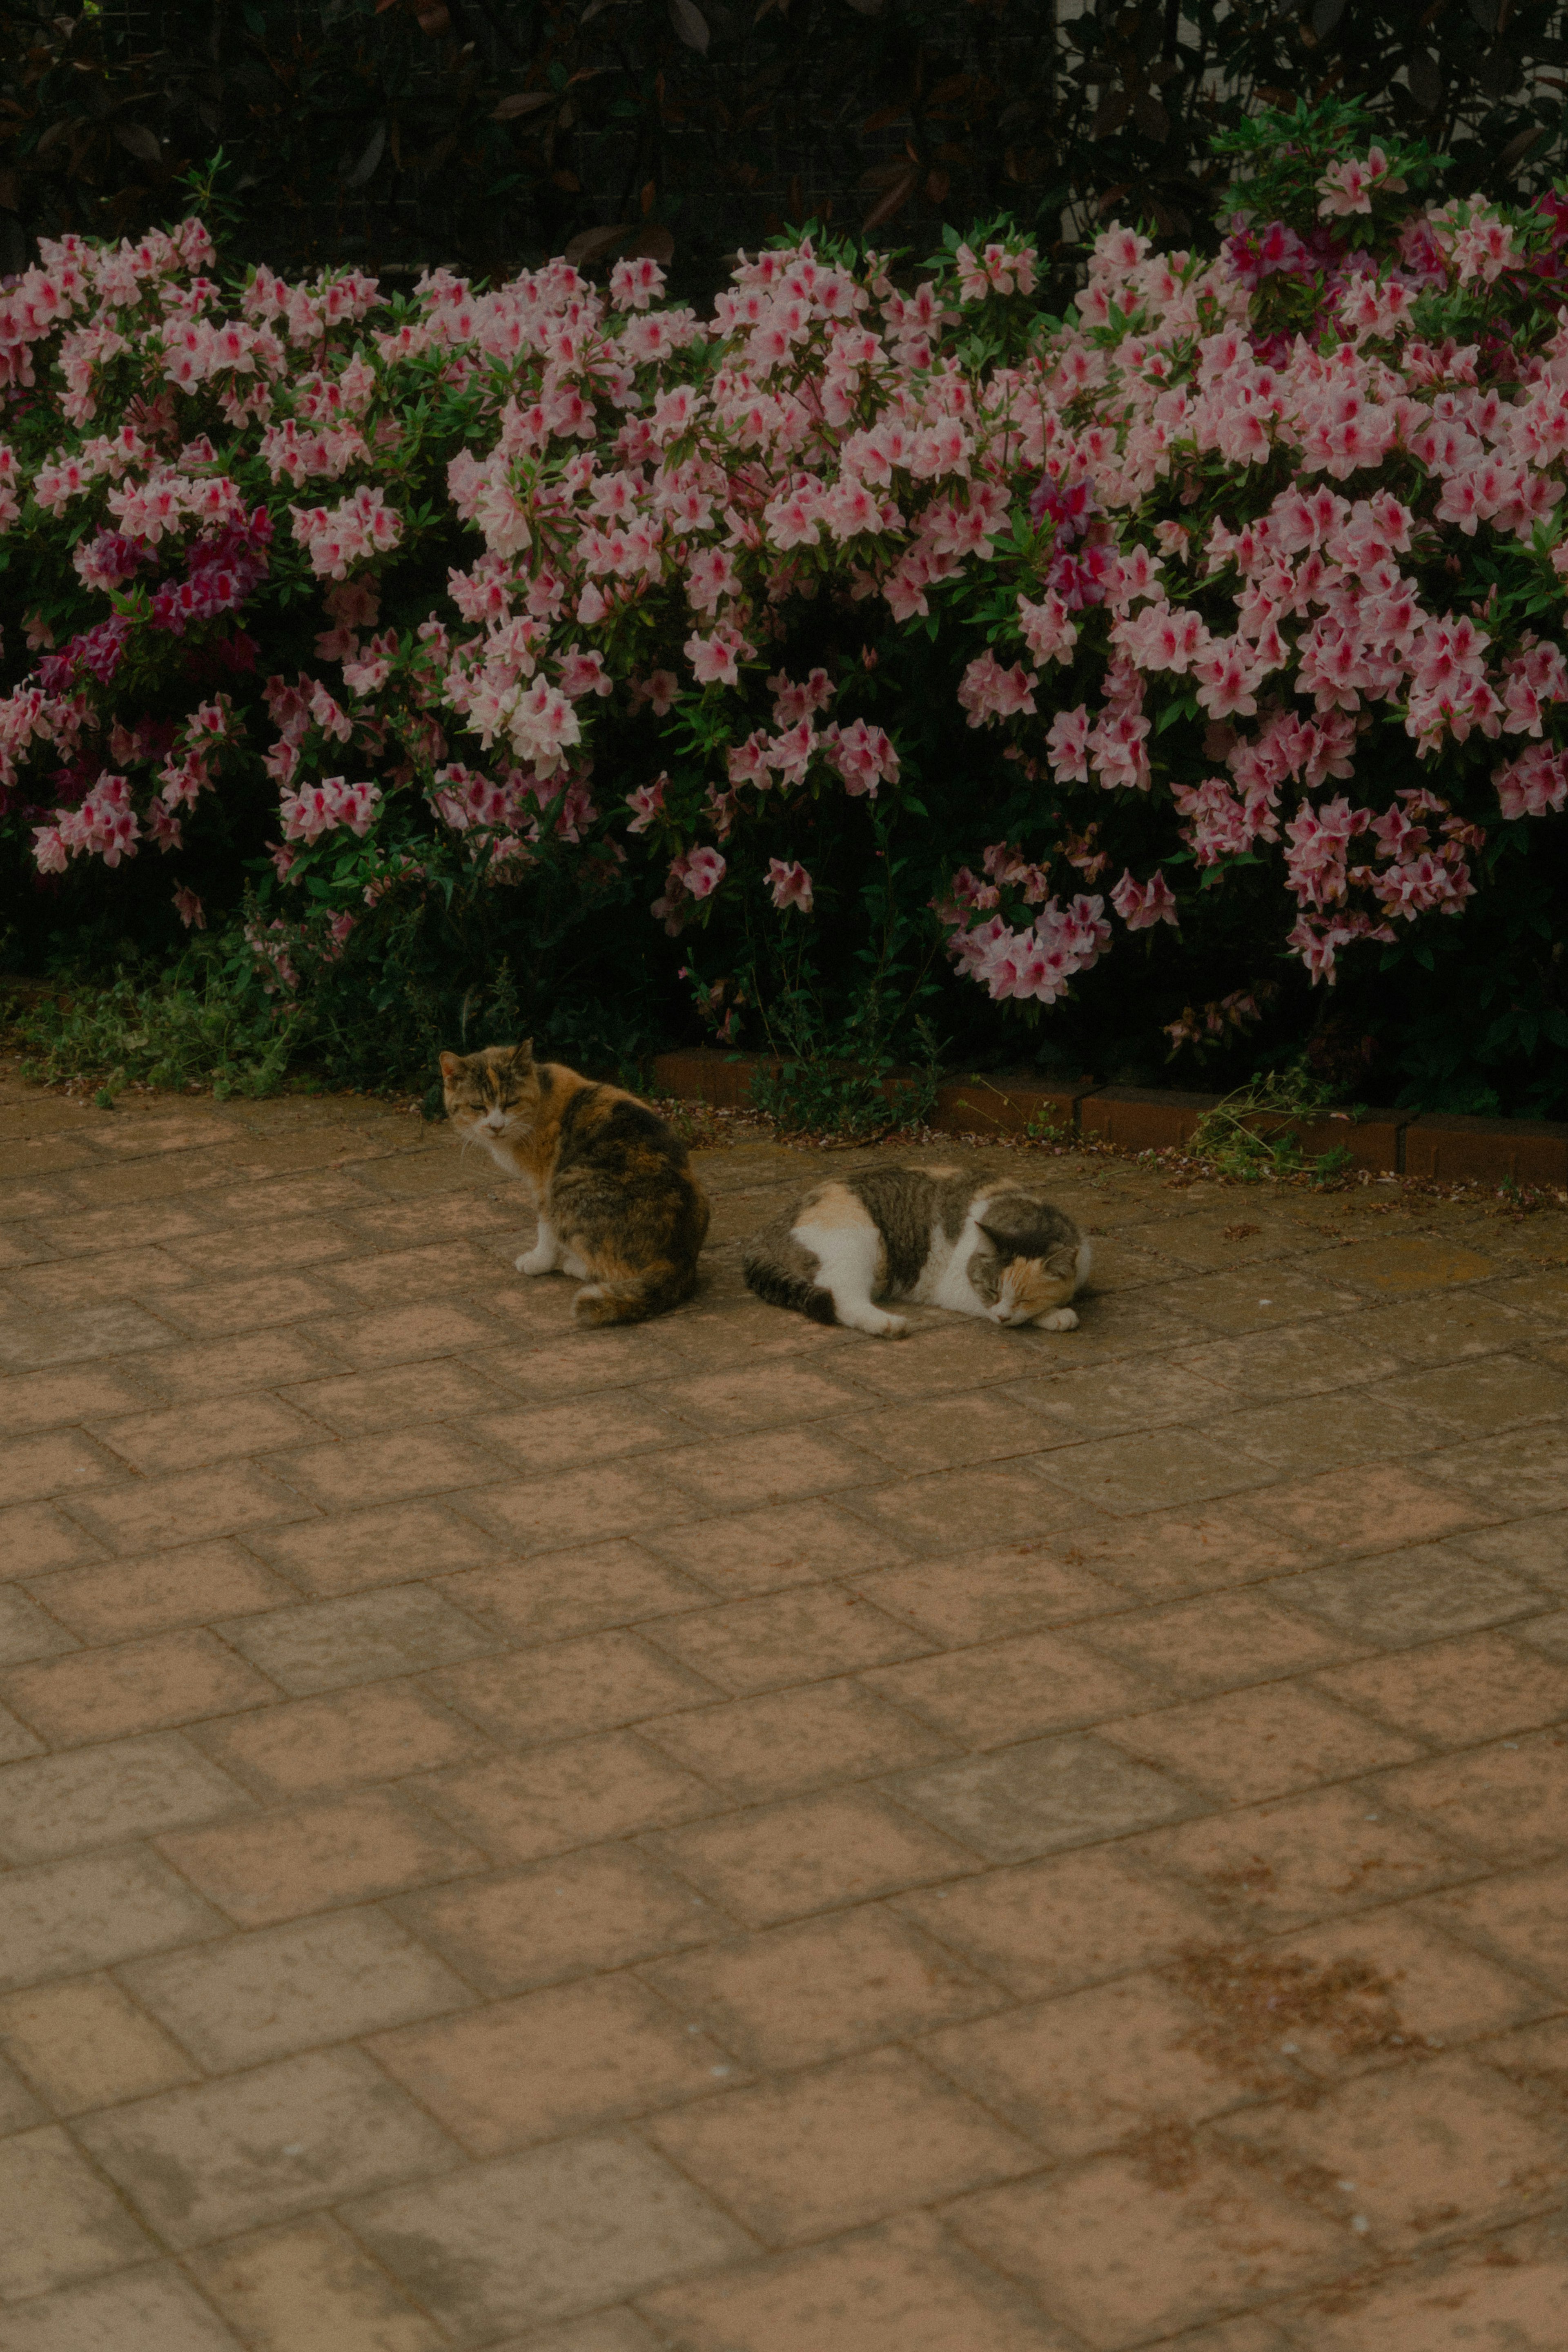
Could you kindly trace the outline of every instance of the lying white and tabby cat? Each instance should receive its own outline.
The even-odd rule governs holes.
[[[999,1324],[1068,1330],[1079,1322],[1070,1303],[1089,1273],[1092,1252],[1074,1223],[1035,1187],[1003,1178],[979,1181],[957,1169],[881,1166],[817,1186],[755,1239],[744,1261],[745,1280],[758,1297],[820,1320],[895,1339],[908,1330],[908,1321],[874,1305],[878,1295],[986,1318]]]

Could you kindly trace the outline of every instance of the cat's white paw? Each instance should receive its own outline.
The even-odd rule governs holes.
[[[1065,1331],[1079,1328],[1079,1318],[1075,1310],[1071,1307],[1064,1307],[1036,1318],[1036,1328],[1051,1331]]]
[[[841,1327],[862,1331],[869,1335],[890,1339],[903,1338],[910,1328],[907,1318],[888,1314],[870,1304],[836,1302],[836,1319]]]
[[[530,1276],[541,1276],[554,1270],[555,1257],[553,1250],[542,1250],[537,1247],[517,1257],[514,1263],[517,1270]]]

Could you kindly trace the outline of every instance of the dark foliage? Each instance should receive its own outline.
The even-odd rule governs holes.
[[[1057,0],[165,0],[58,13],[44,0],[17,0],[0,12],[0,269],[19,269],[40,233],[131,234],[183,208],[175,180],[225,156],[218,184],[232,257],[297,270],[325,261],[363,261],[383,270],[431,262],[494,274],[565,249],[580,260],[628,249],[674,258],[677,288],[701,293],[720,280],[722,255],[809,217],[901,242],[1007,208],[1067,264],[1073,235],[1102,211],[1150,220],[1165,237],[1204,239],[1227,169],[1209,143],[1256,105],[1317,94],[1365,95],[1376,125],[1424,136],[1453,157],[1450,192],[1512,193],[1545,184],[1563,163],[1568,8],[1547,0],[1449,0],[1443,7],[1263,0],[1095,0],[1076,15]]]

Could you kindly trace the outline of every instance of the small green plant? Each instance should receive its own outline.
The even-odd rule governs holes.
[[[300,1008],[269,999],[248,975],[233,968],[216,945],[202,943],[161,976],[139,967],[122,967],[110,983],[68,983],[21,1013],[15,1029],[23,1052],[23,1076],[47,1083],[99,1079],[93,1100],[100,1108],[113,1108],[116,1093],[132,1082],[176,1090],[208,1086],[217,1097],[276,1093],[309,1035],[309,1018]]]
[[[1307,1157],[1300,1150],[1300,1127],[1282,1123],[1322,1116],[1333,1101],[1333,1089],[1312,1074],[1303,1057],[1284,1068],[1255,1076],[1246,1086],[1223,1098],[1201,1117],[1187,1147],[1191,1156],[1208,1161],[1221,1176],[1251,1183],[1310,1172],[1318,1182],[1332,1181],[1354,1165],[1352,1154],[1343,1146],[1322,1154]]]
[[[934,1108],[939,1076],[934,1054],[907,1076],[889,1053],[834,1053],[825,1040],[820,1051],[808,1047],[772,1066],[757,1069],[750,1086],[751,1103],[786,1129],[835,1135],[847,1140],[866,1141],[926,1123]]]

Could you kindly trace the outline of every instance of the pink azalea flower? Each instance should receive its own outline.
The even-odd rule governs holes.
[[[653,782],[637,787],[627,797],[626,804],[633,811],[633,816],[626,830],[634,835],[645,833],[664,810],[665,791],[669,782],[668,774],[663,772]]]
[[[804,913],[810,913],[813,901],[812,877],[801,864],[796,861],[784,862],[776,857],[769,860],[768,881],[775,908],[784,912],[793,906]]]
[[[1179,929],[1176,898],[1162,873],[1157,870],[1147,884],[1140,885],[1128,869],[1111,894],[1111,903],[1131,931],[1144,929],[1163,921]]]

